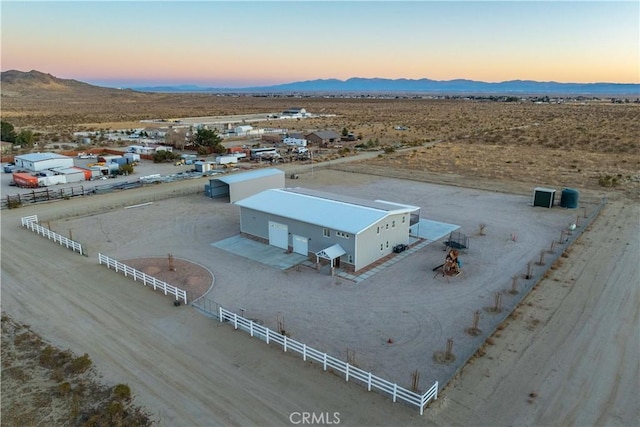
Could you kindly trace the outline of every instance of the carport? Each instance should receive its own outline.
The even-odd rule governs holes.
[[[229,202],[232,203],[268,189],[280,188],[284,188],[285,181],[284,172],[275,168],[270,168],[238,173],[211,178],[209,184],[205,186],[205,193],[212,198],[218,198],[229,197]]]

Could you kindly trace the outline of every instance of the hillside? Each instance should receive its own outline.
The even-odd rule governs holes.
[[[78,97],[99,95],[103,95],[111,93],[121,92],[120,90],[100,87],[91,85],[80,81],[69,79],[61,79],[46,73],[34,70],[27,72],[15,70],[10,70],[1,73],[0,80],[2,84],[2,97],[33,97],[40,98],[44,96],[43,92],[48,92],[55,93],[59,95],[63,94]],[[130,89],[126,92],[133,92]]]

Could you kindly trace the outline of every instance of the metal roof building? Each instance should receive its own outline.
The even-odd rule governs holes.
[[[209,184],[205,186],[205,193],[212,198],[216,198],[229,197],[229,201],[232,203],[268,189],[279,188],[283,188],[285,181],[284,172],[278,169],[272,168],[268,168],[220,176],[220,177],[211,178]]]
[[[397,244],[409,244],[409,230],[413,217],[418,217],[419,207],[382,201],[372,201],[302,188],[266,190],[245,199],[235,202],[240,208],[240,226],[241,232],[257,237],[271,245],[308,256],[316,256],[330,260],[332,264],[356,271],[391,253]]]
[[[17,169],[24,169],[32,171],[40,171],[52,168],[57,168],[61,167],[64,168],[73,167],[74,163],[73,158],[55,153],[31,153],[22,155],[15,156],[14,161]]]

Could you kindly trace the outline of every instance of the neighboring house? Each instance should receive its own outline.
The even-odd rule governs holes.
[[[306,137],[304,133],[300,132],[289,132],[291,133],[287,133],[286,137],[297,139],[306,139]]]
[[[334,131],[316,131],[306,135],[306,139],[311,143],[319,145],[317,146],[326,147],[335,144],[340,143],[341,139],[340,135]]]
[[[286,189],[270,189],[235,202],[240,208],[240,232],[274,246],[307,256],[316,262],[321,258],[331,262],[331,266],[340,267],[352,271],[357,271],[392,253],[396,245],[409,243],[409,236],[412,219],[419,218],[419,207],[381,201],[372,201],[300,188],[288,188]]]

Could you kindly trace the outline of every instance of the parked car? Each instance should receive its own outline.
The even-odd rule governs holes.
[[[408,249],[408,245],[404,244],[399,244],[393,247],[393,252],[396,253],[400,253],[407,249]]]

